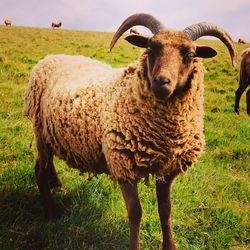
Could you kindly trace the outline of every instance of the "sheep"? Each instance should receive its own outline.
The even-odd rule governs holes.
[[[240,38],[238,39],[238,43],[246,44],[246,41],[244,39]]]
[[[133,33],[139,35],[139,32],[135,29],[130,29],[130,34]]]
[[[56,22],[52,22],[51,28],[52,27],[53,28],[57,27],[57,28],[61,27],[62,23],[61,22],[57,23]]]
[[[12,20],[10,19],[5,19],[4,23],[5,23],[6,26],[11,26],[12,22]]]
[[[80,56],[58,55],[51,55],[40,61],[33,69],[25,96],[24,113],[33,123],[38,153],[35,170],[38,185],[43,201],[45,215],[48,220],[59,218],[58,211],[53,202],[50,189],[62,186],[53,162],[53,154],[65,161],[68,166],[96,175],[106,173],[113,180],[118,182],[122,192],[128,214],[130,231],[130,249],[140,249],[139,238],[140,224],[142,213],[137,187],[138,182],[144,178],[146,183],[151,174],[156,181],[156,188],[159,214],[161,222],[163,235],[163,249],[175,249],[170,220],[171,208],[170,190],[173,180],[181,173],[186,172],[189,167],[193,166],[203,151],[204,144],[203,123],[203,79],[205,71],[200,58],[208,58],[217,55],[216,51],[209,47],[196,46],[193,42],[202,36],[209,35],[216,36],[225,43],[229,50],[233,65],[237,65],[237,52],[231,38],[225,30],[215,25],[207,23],[199,23],[188,27],[181,31],[169,30],[160,21],[148,14],[140,13],[128,17],[122,24],[113,37],[110,47],[111,50],[119,38],[126,30],[136,25],[142,25],[151,30],[154,36],[129,35],[125,38],[129,43],[145,49],[137,61],[130,64],[126,67],[115,69],[108,65],[93,59]]]
[[[239,86],[236,92],[235,93],[235,101],[234,112],[237,114],[239,114],[239,105],[240,99],[244,91],[246,90],[250,83],[250,48],[248,48],[244,50],[241,55],[242,61],[241,59],[239,78]],[[247,106],[247,114],[250,115],[250,88],[247,92],[246,96]]]

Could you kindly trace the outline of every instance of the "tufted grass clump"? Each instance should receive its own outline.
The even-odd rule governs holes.
[[[63,161],[56,158],[55,163],[64,188],[53,191],[56,203],[62,212],[62,216],[58,221],[46,223],[43,220],[43,209],[35,179],[34,170],[36,151],[31,122],[23,116],[23,97],[28,83],[31,70],[37,62],[48,54],[59,54],[84,55],[110,64],[114,67],[122,67],[137,59],[142,51],[120,39],[115,48],[110,53],[109,46],[113,33],[18,27],[10,27],[0,26],[0,249],[128,249],[129,235],[127,215],[120,189],[105,175],[90,179],[88,173],[80,176],[78,171],[68,168]],[[186,175],[180,177],[174,182],[172,190],[172,224],[175,241],[179,249],[247,249],[247,240],[249,236],[248,210],[249,194],[248,190],[249,180],[249,136],[250,132],[249,119],[246,113],[246,105],[245,94],[243,94],[240,105],[240,116],[233,114],[234,93],[238,86],[238,68],[232,68],[228,51],[223,44],[217,40],[199,40],[198,44],[211,46],[218,51],[218,56],[211,59],[203,60],[206,69],[204,102],[205,118],[206,151],[194,168],[190,169]],[[140,232],[142,249],[159,249],[162,241],[160,222],[158,216],[154,180],[150,179],[151,186],[147,187],[142,182],[138,185],[143,211],[142,223]],[[250,44],[236,44],[239,54]]]

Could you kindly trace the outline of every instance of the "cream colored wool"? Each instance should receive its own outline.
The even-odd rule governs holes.
[[[161,177],[178,168],[185,171],[187,166],[192,166],[200,155],[204,146],[203,123],[203,77],[205,71],[199,59],[195,61],[189,88],[180,97],[171,97],[168,101],[157,100],[149,89],[144,70],[146,54],[144,53],[140,58],[140,62],[134,62],[126,68],[113,69],[108,65],[92,59],[80,56],[52,55],[39,62],[33,70],[25,97],[25,113],[33,122],[35,134],[45,140],[54,150],[56,155],[65,160],[69,166],[77,168],[81,171],[96,174],[104,172],[108,173],[112,179],[116,180],[120,179],[131,180],[147,177],[151,174]]]

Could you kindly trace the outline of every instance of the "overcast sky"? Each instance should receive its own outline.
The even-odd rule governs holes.
[[[67,29],[87,30],[100,31],[115,32],[124,19],[133,14],[143,12],[151,14],[165,23],[167,27],[181,30],[190,25],[199,22],[205,21],[214,23],[221,26],[228,31],[235,41],[240,37],[250,42],[250,0],[0,0],[0,21],[3,25],[6,17],[12,19],[13,25],[20,26],[45,27],[50,27],[52,21],[57,22],[62,22],[62,28]]]

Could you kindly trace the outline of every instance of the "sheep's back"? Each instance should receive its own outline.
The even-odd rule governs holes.
[[[121,69],[116,70],[106,64],[96,60],[81,56],[53,55],[48,56],[37,64],[32,71],[28,87],[25,95],[24,114],[33,120],[36,113],[36,109],[40,104],[40,99],[45,95],[52,92],[55,95],[65,93],[81,92],[82,89],[92,88],[94,89],[99,88],[101,91],[112,82],[114,78],[120,75]]]
[[[91,166],[94,166],[101,154],[100,139],[100,134],[98,126],[99,122],[99,109],[104,101],[107,89],[115,78],[119,78],[122,73],[122,69],[117,70],[113,69],[108,65],[92,59],[80,56],[72,56],[59,55],[55,56],[48,56],[34,67],[25,97],[25,114],[34,122],[35,133],[40,133],[39,136],[42,136],[46,142],[50,144],[58,156],[66,161],[71,166],[78,168],[82,171],[91,171]]]

